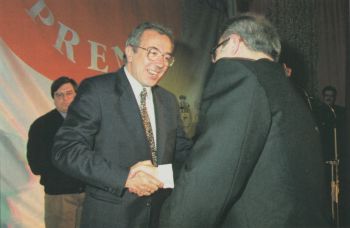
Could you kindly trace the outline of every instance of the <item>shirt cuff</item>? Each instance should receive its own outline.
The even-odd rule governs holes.
[[[159,165],[158,168],[158,178],[163,184],[164,182],[164,187],[162,188],[174,188],[174,182],[173,175],[172,164],[167,164],[163,165]]]

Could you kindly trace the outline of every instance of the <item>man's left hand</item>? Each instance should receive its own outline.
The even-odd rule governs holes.
[[[130,172],[128,178],[132,178],[139,172],[143,172],[147,174],[156,178],[158,178],[158,168],[153,166],[152,162],[149,160],[145,160],[147,161],[143,161],[139,162],[133,166],[131,167]]]

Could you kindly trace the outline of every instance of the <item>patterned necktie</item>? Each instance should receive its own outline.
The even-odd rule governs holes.
[[[153,164],[156,168],[157,166],[157,154],[155,149],[155,145],[152,128],[149,117],[146,105],[146,100],[147,92],[145,88],[144,87],[142,91],[140,94],[140,109],[142,118],[146,133],[147,138],[152,152],[152,156]]]

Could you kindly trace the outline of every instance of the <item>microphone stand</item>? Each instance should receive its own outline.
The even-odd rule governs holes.
[[[339,228],[339,211],[338,204],[339,184],[338,169],[339,163],[337,147],[337,140],[336,121],[336,115],[334,109],[333,109],[328,105],[327,105],[331,110],[334,116],[334,143],[335,155],[335,159],[330,161],[326,162],[331,165],[332,180],[331,184],[332,192],[331,191],[332,199],[332,218],[334,223],[336,222],[338,228]]]
[[[330,106],[324,102],[319,100],[312,97],[309,97],[305,90],[301,89],[303,88],[297,87],[303,91],[306,97],[311,110],[312,112],[313,110],[310,100],[311,99],[321,103],[326,106],[330,109],[334,116],[334,147],[335,155],[334,160],[327,161],[326,163],[330,164],[331,166],[331,189],[332,215],[332,219],[334,224],[336,224],[337,228],[339,228],[339,207],[338,203],[339,185],[338,169],[339,163],[337,147],[337,141],[336,120],[336,115],[334,109]]]

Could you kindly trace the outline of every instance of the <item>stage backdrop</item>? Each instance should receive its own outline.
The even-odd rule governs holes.
[[[117,70],[123,65],[122,60],[126,40],[128,35],[136,25],[144,21],[155,21],[164,23],[174,29],[176,41],[175,63],[160,84],[178,97],[183,119],[188,133],[192,136],[197,122],[199,121],[200,99],[204,76],[210,64],[209,50],[217,43],[217,31],[219,23],[227,16],[227,6],[223,0],[120,0],[93,0],[89,1],[77,0],[13,0],[9,1],[0,1],[0,148],[1,198],[1,227],[44,227],[43,220],[44,216],[43,205],[44,194],[43,188],[39,183],[39,177],[32,174],[28,166],[26,156],[27,133],[32,121],[54,108],[50,92],[51,82],[61,76],[67,76],[73,78],[78,82],[87,77]]]

